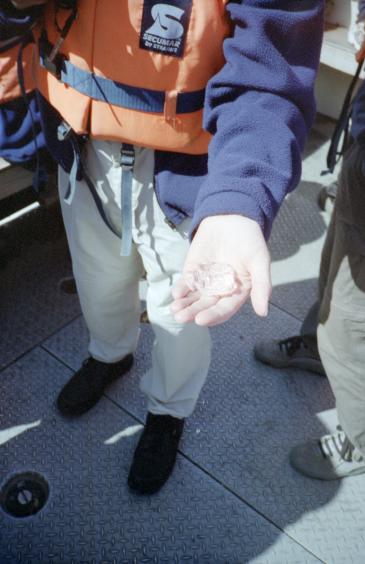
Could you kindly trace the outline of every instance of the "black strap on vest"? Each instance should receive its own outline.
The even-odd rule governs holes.
[[[43,55],[43,64],[47,70],[58,78],[60,77],[63,56],[58,53],[73,24],[78,15],[77,0],[71,0],[62,2],[62,0],[58,0],[56,4],[55,25],[60,35],[53,46],[48,41],[47,35],[45,29],[42,32],[40,40],[40,50]],[[60,9],[69,9],[71,12],[62,28],[59,27],[57,20],[57,14]],[[46,45],[48,48],[44,49]]]
[[[353,94],[363,66],[364,61],[361,61],[358,65],[356,72],[347,91],[343,104],[340,115],[337,121],[335,129],[332,136],[330,145],[327,156],[327,165],[328,169],[321,174],[332,173],[336,165],[342,156],[346,148],[348,140],[349,125],[353,107],[353,101],[354,99]],[[343,135],[343,139],[341,149],[339,149],[340,140]]]
[[[82,179],[84,180],[88,187],[99,212],[106,226],[120,239],[120,235],[115,229],[106,214],[99,196],[96,189],[85,168],[82,162],[81,150],[78,137],[72,129],[70,125],[63,121],[58,127],[57,132],[58,141],[70,141],[73,152],[73,163],[70,171],[69,172],[69,181],[64,200],[69,205],[71,205],[76,189],[76,183],[78,174],[80,173]]]

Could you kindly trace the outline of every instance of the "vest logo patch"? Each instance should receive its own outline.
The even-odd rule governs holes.
[[[140,40],[140,48],[147,50],[181,58],[183,55],[186,37],[189,25],[192,4],[192,0],[168,0],[165,2],[161,2],[154,0],[145,0],[144,4],[141,31]]]

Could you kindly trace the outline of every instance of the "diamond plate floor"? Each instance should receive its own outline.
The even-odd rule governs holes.
[[[180,456],[172,479],[158,495],[145,498],[130,494],[126,486],[129,463],[137,439],[136,429],[138,422],[105,397],[91,413],[75,421],[62,420],[52,405],[56,392],[69,377],[70,371],[43,350],[37,348],[2,373],[3,401],[7,408],[6,424],[14,426],[37,420],[40,424],[2,445],[1,483],[14,473],[31,468],[44,476],[50,485],[50,498],[44,509],[33,517],[18,521],[0,512],[1,543],[0,556],[2,564],[70,563],[131,562],[156,563],[189,562],[200,563],[248,562],[317,562],[317,559],[185,457]]]
[[[57,285],[59,279],[70,274],[71,269],[67,246],[58,209],[54,207],[46,212],[40,208],[15,222],[0,228],[0,239],[5,237],[14,247],[18,254],[5,264],[0,255],[0,320],[1,328],[0,351],[0,369],[14,360],[80,314],[79,302],[76,296],[67,296],[59,291]]]
[[[144,324],[132,373],[112,386],[95,410],[77,420],[65,420],[55,411],[54,400],[59,390],[87,354],[87,332],[79,313],[77,297],[61,295],[57,289],[58,278],[71,272],[67,251],[59,223],[51,221],[53,240],[34,236],[34,216],[13,229],[21,231],[21,253],[0,272],[1,295],[0,320],[2,335],[0,354],[0,373],[0,487],[16,472],[37,471],[49,481],[50,495],[47,505],[36,516],[16,520],[0,510],[0,564],[116,563],[191,563],[228,564],[251,562],[272,564],[318,562],[362,564],[365,560],[365,480],[361,476],[338,483],[321,483],[299,476],[287,464],[290,447],[335,426],[334,401],[326,379],[301,371],[277,371],[254,361],[252,347],[259,338],[284,337],[297,333],[302,319],[315,298],[320,253],[328,221],[327,215],[319,211],[317,204],[327,140],[319,121],[308,142],[301,186],[285,200],[276,221],[270,243],[273,261],[273,294],[269,319],[257,319],[248,305],[226,325],[213,329],[213,358],[211,372],[194,414],[186,424],[176,470],[167,485],[159,494],[146,499],[131,495],[125,485],[128,469],[141,424],[145,416],[145,402],[137,383],[149,366],[153,331]],[[324,177],[327,184],[334,178]]]

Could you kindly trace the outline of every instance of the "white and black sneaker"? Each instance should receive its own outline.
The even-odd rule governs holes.
[[[322,480],[335,480],[350,476],[353,476],[365,473],[365,458],[361,453],[350,441],[339,426],[337,431],[331,434],[323,436],[319,439],[309,441],[293,448],[290,453],[290,462],[293,468],[302,474],[309,477]]]

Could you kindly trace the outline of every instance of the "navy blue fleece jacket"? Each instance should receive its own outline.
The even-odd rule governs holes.
[[[269,236],[274,217],[285,195],[295,187],[300,177],[301,167],[301,152],[315,113],[313,86],[318,65],[323,27],[323,0],[230,0],[226,8],[232,23],[233,34],[224,42],[225,66],[208,82],[205,100],[204,127],[213,134],[208,156],[193,156],[167,152],[156,152],[155,167],[156,192],[161,206],[170,220],[177,225],[187,216],[192,217],[192,232],[196,229],[203,218],[218,214],[241,214],[256,220],[262,228],[265,238]],[[66,169],[70,167],[71,149],[64,143],[58,143],[56,139],[57,118],[45,104],[45,100],[39,99],[44,118],[46,140],[53,155]]]

